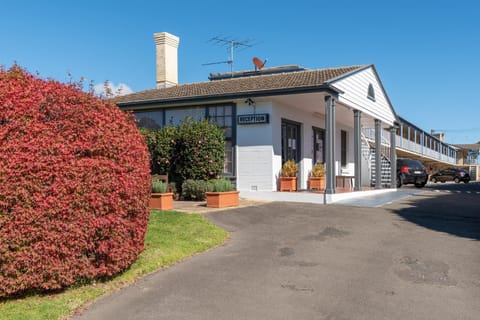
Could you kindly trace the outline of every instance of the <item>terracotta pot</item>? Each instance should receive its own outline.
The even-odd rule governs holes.
[[[206,192],[207,207],[220,208],[238,206],[239,204],[239,191],[229,191],[227,192]]]
[[[297,189],[297,178],[295,177],[280,177],[280,191],[296,191]]]
[[[173,193],[152,193],[151,196],[149,205],[150,209],[165,210],[169,210],[173,209]]]
[[[325,188],[325,177],[309,177],[308,182],[308,189],[311,190],[324,190]]]

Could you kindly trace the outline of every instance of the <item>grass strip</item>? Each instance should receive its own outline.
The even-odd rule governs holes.
[[[104,282],[97,282],[87,285],[73,287],[59,293],[49,294],[36,294],[17,299],[11,299],[0,301],[0,319],[5,320],[23,320],[27,319],[50,320],[66,318],[79,308],[93,301],[102,295],[111,293],[132,283],[147,274],[175,263],[185,258],[208,249],[224,242],[228,236],[227,232],[210,223],[203,216],[196,214],[189,214],[173,211],[160,211],[152,210],[146,236],[145,249],[139,256],[136,262],[127,270],[111,280]]]

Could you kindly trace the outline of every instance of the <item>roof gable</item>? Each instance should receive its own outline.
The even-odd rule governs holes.
[[[367,65],[360,68],[358,68],[329,81],[328,83],[344,92],[338,96],[339,102],[366,113],[372,117],[393,126],[396,121],[398,123],[397,116],[374,66],[372,65]],[[370,96],[373,89],[374,97]]]

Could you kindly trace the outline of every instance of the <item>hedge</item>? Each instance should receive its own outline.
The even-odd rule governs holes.
[[[127,268],[143,249],[148,213],[147,209],[150,192],[149,157],[145,142],[138,132],[131,116],[120,111],[114,104],[97,99],[93,95],[82,92],[77,84],[63,84],[53,80],[45,80],[31,74],[16,65],[8,70],[0,69],[0,297],[25,293],[32,290],[55,290],[83,281],[111,276]]]

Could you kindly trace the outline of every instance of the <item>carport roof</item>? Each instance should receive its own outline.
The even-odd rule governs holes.
[[[341,93],[339,90],[329,84],[329,81],[343,77],[358,70],[369,67],[369,65],[357,65],[323,69],[309,70],[243,77],[212,81],[183,84],[167,88],[156,89],[152,89],[118,97],[113,100],[117,105],[122,106],[150,103],[171,103],[197,100],[221,98],[239,98],[247,96],[254,96],[297,93],[302,93],[311,91],[328,90],[334,93]]]

